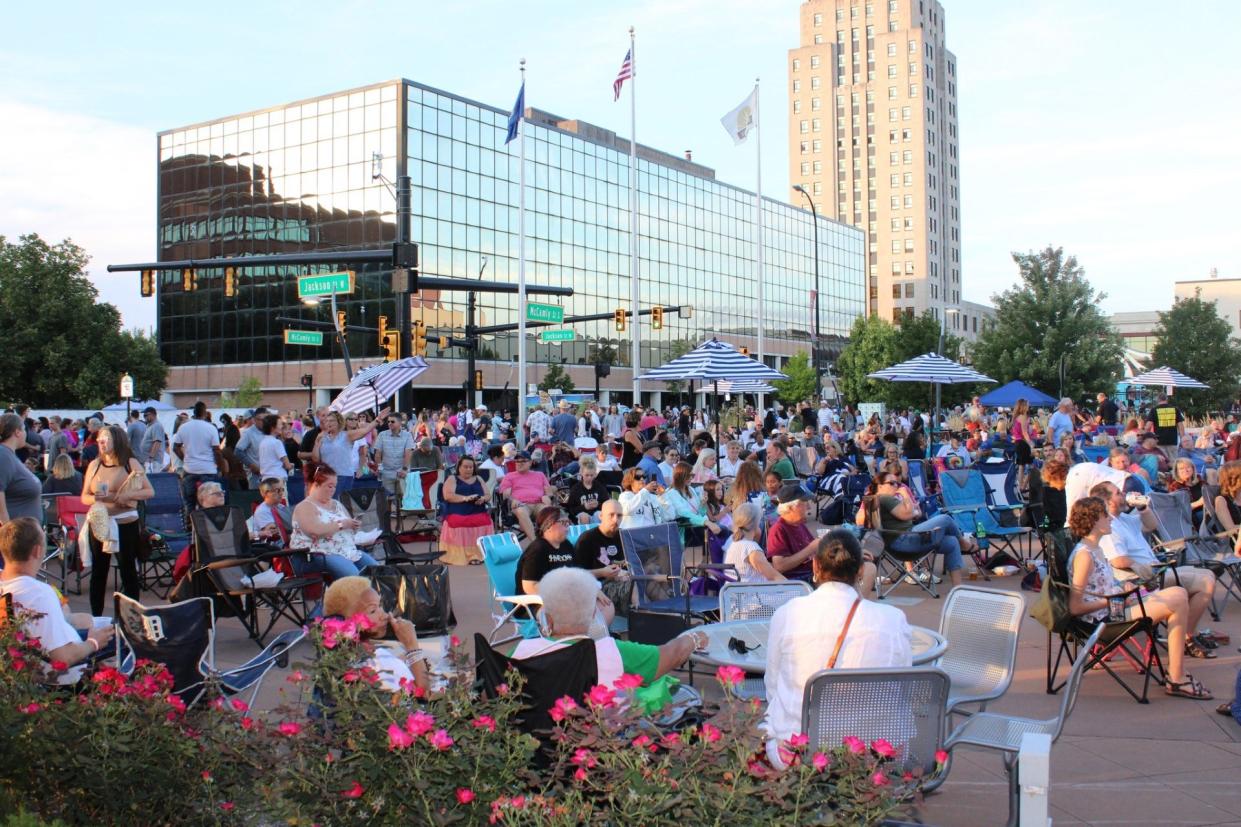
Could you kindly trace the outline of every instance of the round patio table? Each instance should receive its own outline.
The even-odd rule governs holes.
[[[691,631],[701,631],[707,634],[710,642],[705,651],[695,651],[690,660],[698,664],[710,666],[737,666],[751,674],[765,674],[767,654],[767,641],[770,623],[769,619],[755,620],[740,620],[708,624],[696,627]],[[937,632],[927,628],[911,625],[910,630],[913,666],[923,665],[934,661],[943,655],[947,648],[947,640]],[[729,641],[734,638],[743,641],[749,650],[743,654],[729,648]]]

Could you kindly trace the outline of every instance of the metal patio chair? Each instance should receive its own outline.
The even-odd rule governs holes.
[[[962,585],[952,589],[944,606],[939,632],[948,640],[948,649],[935,665],[949,675],[951,687],[947,705],[949,713],[973,714],[958,708],[967,704],[980,704],[979,711],[985,710],[988,703],[1002,696],[1012,682],[1018,640],[1025,603],[1020,593]]]
[[[1059,738],[1076,701],[1082,675],[1103,630],[1101,623],[1086,640],[1080,650],[1067,680],[1059,711],[1054,718],[1039,720],[986,712],[980,712],[966,719],[947,739],[944,747],[949,750],[964,745],[1000,751],[1003,756],[1004,764],[1009,783],[1009,808],[1008,825],[1015,825],[1018,814],[1019,793],[1016,762],[1022,738],[1027,733],[1049,735],[1053,743]]]
[[[720,618],[722,622],[737,620],[753,620],[770,618],[780,606],[795,598],[811,594],[813,590],[809,583],[793,580],[786,580],[779,582],[727,582],[721,588],[719,595]]]

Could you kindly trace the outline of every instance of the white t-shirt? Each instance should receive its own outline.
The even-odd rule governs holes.
[[[184,453],[184,470],[188,474],[214,475],[218,473],[214,450],[219,445],[219,435],[214,426],[205,420],[199,419],[191,419],[180,426],[173,437],[173,445],[182,444]]]
[[[414,679],[413,673],[394,644],[388,642],[375,644],[374,653],[367,665],[375,670],[380,680],[380,685],[386,690],[394,693],[401,690],[401,680],[405,679],[411,686]]]
[[[265,479],[272,477],[279,479],[287,477],[288,473],[284,467],[283,461],[287,459],[288,454],[283,444],[278,437],[271,435],[266,435],[259,444],[258,455],[258,463],[260,470],[260,477]]]
[[[730,460],[726,454],[719,458],[718,471],[720,477],[735,477],[744,461],[739,457],[735,460]]]
[[[762,554],[762,549],[753,540],[736,540],[729,545],[725,554],[724,563],[734,565],[742,582],[766,582],[767,578],[748,561],[752,552],[757,551]]]
[[[1127,557],[1132,561],[1152,566],[1159,562],[1144,537],[1140,514],[1134,512],[1122,513],[1113,518],[1111,533],[1100,538],[1100,548],[1109,562],[1118,557]],[[1134,579],[1137,575],[1130,571],[1113,568],[1113,575],[1120,581]]]
[[[1066,507],[1066,528],[1067,526],[1067,513],[1071,513],[1072,506],[1079,499],[1088,496],[1091,489],[1097,484],[1103,482],[1111,482],[1123,491],[1124,482],[1130,474],[1099,463],[1078,463],[1069,469],[1065,485]]]
[[[49,653],[69,643],[80,643],[82,639],[78,632],[66,621],[61,604],[52,587],[32,577],[20,576],[11,580],[0,582],[0,594],[11,594],[15,607],[43,615],[25,624],[25,633],[38,640],[44,652]],[[58,684],[76,684],[82,676],[85,666],[78,665],[59,675]]]

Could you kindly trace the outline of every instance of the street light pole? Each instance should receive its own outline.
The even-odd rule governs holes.
[[[943,351],[945,346],[946,328],[946,318],[949,313],[955,314],[959,312],[957,308],[945,308],[940,316],[941,326],[937,351],[938,355],[943,356]],[[942,386],[938,383],[935,384],[935,421],[932,426],[932,439],[935,430],[939,424],[941,405],[941,394]],[[928,447],[930,444],[930,440],[928,440]]]
[[[818,223],[817,208],[804,186],[799,184],[793,188],[804,196],[809,204],[812,213],[813,231],[814,291],[812,362],[815,374],[815,393],[816,405],[822,396],[821,387],[821,378],[819,361],[820,335],[820,313],[819,306],[820,300]]]

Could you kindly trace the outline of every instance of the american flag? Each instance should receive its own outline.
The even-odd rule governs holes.
[[[613,84],[614,92],[614,101],[619,99],[622,87],[624,81],[633,77],[632,47],[626,54],[620,70]]]

